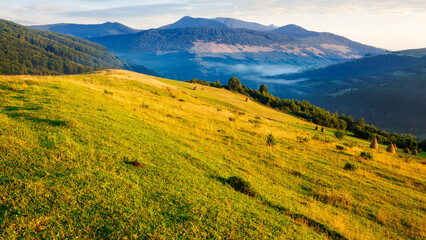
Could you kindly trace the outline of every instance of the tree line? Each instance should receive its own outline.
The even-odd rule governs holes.
[[[399,148],[403,148],[407,147],[411,149],[415,149],[419,148],[426,152],[426,139],[419,143],[416,137],[410,134],[406,135],[395,133],[391,134],[383,130],[379,130],[373,125],[366,124],[363,117],[355,121],[351,116],[347,116],[343,114],[333,113],[319,107],[315,106],[306,100],[301,101],[293,99],[281,99],[270,94],[267,88],[263,83],[258,90],[255,90],[242,85],[238,78],[232,77],[228,80],[228,85],[222,85],[217,79],[217,82],[210,82],[203,80],[194,79],[186,81],[186,82],[199,84],[219,88],[223,88],[243,94],[260,103],[281,111],[292,113],[309,121],[322,126],[342,130],[348,130],[354,133],[355,136],[363,139],[370,140],[374,139],[375,136],[379,142],[384,144],[395,143]]]

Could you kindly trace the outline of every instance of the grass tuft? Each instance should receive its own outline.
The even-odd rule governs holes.
[[[366,152],[364,152],[364,151],[360,153],[360,156],[365,159],[373,159],[373,157],[372,153]]]
[[[346,162],[346,164],[344,166],[344,170],[353,171],[354,171],[359,168],[358,167],[355,163]]]
[[[276,145],[276,141],[275,138],[272,133],[269,133],[267,136],[266,142],[268,146],[272,146]]]

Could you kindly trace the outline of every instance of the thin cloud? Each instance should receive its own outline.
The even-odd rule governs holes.
[[[142,17],[163,15],[166,14],[183,12],[189,8],[189,6],[185,4],[152,4],[148,5],[132,6],[113,8],[108,9],[92,10],[87,11],[67,12],[62,15],[69,17],[74,17],[97,18],[104,18],[107,16],[112,18],[115,17],[138,17],[138,16]]]

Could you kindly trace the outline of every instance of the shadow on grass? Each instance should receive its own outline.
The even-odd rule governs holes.
[[[36,111],[41,109],[42,108],[38,106],[36,107],[23,107],[11,106],[7,106],[3,108],[2,112],[5,112],[20,111],[24,110],[29,111]]]
[[[210,177],[217,180],[226,185],[229,185],[237,191],[245,194],[252,197],[255,197],[261,201],[265,205],[281,213],[290,217],[297,223],[308,226],[316,232],[320,234],[326,234],[329,238],[333,239],[346,240],[347,238],[335,231],[331,229],[327,226],[317,221],[302,214],[293,212],[291,210],[279,205],[275,204],[263,197],[256,193],[251,187],[250,183],[238,177],[233,176],[228,178],[224,178],[219,176],[215,176],[211,175]],[[249,191],[249,194],[244,191]]]
[[[23,119],[31,121],[38,124],[45,124],[56,127],[60,127],[67,126],[69,125],[69,121],[57,120],[56,120],[41,118],[29,115],[30,114],[20,113],[9,113],[4,111],[8,117],[16,119],[24,118]]]

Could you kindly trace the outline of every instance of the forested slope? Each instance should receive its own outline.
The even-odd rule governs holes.
[[[9,21],[4,20],[0,20],[0,74],[36,74],[40,75],[51,74],[70,74],[87,72],[100,69],[113,68],[123,68],[122,62],[109,52],[107,48],[98,44],[79,38],[61,34],[31,29]]]

